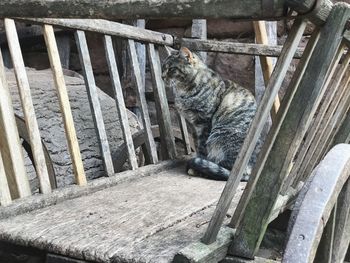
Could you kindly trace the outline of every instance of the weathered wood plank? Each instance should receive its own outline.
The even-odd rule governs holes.
[[[24,19],[26,20],[43,24],[48,24],[62,27],[71,28],[79,30],[95,32],[118,37],[131,39],[142,42],[142,41],[156,44],[167,45],[173,45],[173,38],[170,34],[161,33],[132,26],[123,24],[116,22],[103,20],[93,19],[89,20],[83,19],[63,19],[35,18],[33,19]]]
[[[318,246],[325,223],[328,219],[341,190],[348,179],[350,167],[350,149],[349,145],[341,144],[336,146],[328,153],[326,157],[317,168],[313,171],[313,175],[309,179],[297,200],[294,209],[294,217],[289,238],[283,257],[283,262],[290,263],[294,263],[313,262],[314,257]]]
[[[191,33],[191,37],[197,39],[202,39],[206,40],[207,38],[207,21],[204,19],[193,19],[192,22]],[[199,54],[203,62],[206,63],[207,57],[207,56],[206,52],[200,52]]]
[[[145,137],[146,145],[149,157],[151,163],[156,163],[158,160],[155,142],[151,131],[151,127],[150,120],[148,112],[148,108],[145,96],[143,92],[142,80],[141,78],[140,69],[137,56],[135,46],[135,42],[129,38],[128,43],[128,52],[132,67],[133,71],[132,72],[133,81],[136,86],[137,95],[140,105],[141,112],[143,124],[143,128],[145,132]]]
[[[350,14],[350,9],[342,5],[335,5],[329,17],[328,21],[320,31],[320,38],[312,54],[304,75],[294,96],[288,111],[283,121],[279,132],[264,165],[260,169],[261,172],[255,188],[244,212],[242,220],[238,228],[237,233],[229,253],[241,257],[253,258],[259,247],[267,227],[269,218],[281,189],[284,180],[288,174],[295,155],[315,112],[324,91],[323,86],[327,73],[340,46],[344,27]],[[306,105],[302,107],[299,105]]]
[[[66,133],[65,134],[67,139],[69,152],[70,152],[75,177],[77,185],[86,185],[86,178],[82,161],[78,142],[75,129],[71,110],[67,91],[64,79],[62,68],[60,61],[58,50],[52,25],[44,25],[44,36],[48,51],[49,58],[54,79],[57,91],[58,97],[63,119],[65,129]]]
[[[6,80],[5,69],[3,62],[2,54],[0,48],[0,134],[1,132],[0,141],[0,146],[4,167],[10,189],[12,199],[31,195],[29,183],[25,169],[22,148],[19,140],[19,136],[15,120],[15,117],[12,104],[12,100],[9,92]]]
[[[192,18],[219,18],[217,17],[228,18],[244,19],[251,18],[275,18],[285,15],[284,0],[279,0],[269,4],[267,8],[262,8],[263,0],[248,0],[244,1],[236,0],[208,0],[204,2],[201,0],[164,0],[159,1],[147,0],[127,0],[123,1],[115,0],[102,0],[98,1],[84,0],[77,2],[68,2],[64,0],[4,0],[0,4],[0,17],[57,17],[62,18],[69,17],[88,18],[121,19],[150,18],[162,18],[167,19],[171,17]]]
[[[105,170],[107,176],[112,176],[114,173],[113,165],[108,141],[104,123],[100,104],[97,92],[97,88],[95,82],[91,61],[86,39],[84,31],[79,30],[75,32],[75,37],[81,65],[83,72],[84,78],[93,119],[96,133],[103,163]]]
[[[71,185],[61,189],[58,191],[54,191],[49,195],[36,195],[23,199],[18,200],[6,207],[0,207],[0,220],[7,219],[5,218],[13,217],[39,209],[43,208],[63,202],[63,201],[91,194],[98,191],[117,185],[121,183],[126,183],[170,169],[184,165],[184,159],[181,160],[173,160],[165,161],[155,165],[148,165],[140,168],[136,171],[132,170],[121,172],[117,176],[107,177],[102,177],[88,182],[87,187],[80,187],[76,185]]]
[[[14,20],[10,19],[5,19],[4,22],[10,52],[17,82],[25,121],[29,137],[29,140],[34,161],[36,173],[39,179],[40,189],[42,193],[46,194],[51,192],[51,187],[50,183],[43,149],[42,147],[41,138],[34,108],[28,78],[26,72],[22,54]]]
[[[176,158],[176,154],[175,139],[173,133],[170,114],[164,83],[161,77],[161,67],[159,55],[153,44],[147,44],[147,50],[149,62],[153,83],[153,89],[156,106],[158,108],[157,113],[158,120],[158,124],[160,128],[161,136],[161,142],[163,139],[163,148],[165,145],[166,153],[165,158],[169,158],[172,159]]]
[[[287,89],[287,93],[285,94],[284,99],[280,108],[280,119],[276,119],[276,120],[271,128],[271,131],[269,135],[266,139],[264,144],[261,150],[262,154],[259,155],[257,162],[253,170],[245,190],[234,214],[231,221],[230,226],[234,228],[237,228],[247,204],[256,185],[258,179],[258,175],[259,167],[261,167],[266,160],[266,158],[277,135],[279,131],[280,126],[279,124],[284,117],[289,108],[292,99],[303,76],[317,42],[319,38],[319,30],[316,30],[312,35],[306,47],[302,57],[298,65]]]
[[[1,152],[0,153],[0,205],[3,206],[9,205],[12,202],[11,195],[9,187],[8,182],[6,175],[2,157]]]
[[[130,129],[124,100],[123,93],[120,81],[118,70],[113,47],[112,37],[105,35],[104,38],[104,43],[106,55],[106,58],[109,69],[110,76],[117,108],[123,134],[124,141],[126,145],[127,150],[129,159],[129,163],[132,170],[138,169],[138,165],[132,137]]]
[[[294,185],[297,183],[305,170],[309,162],[311,157],[315,151],[319,142],[322,138],[323,133],[330,122],[330,118],[334,113],[339,102],[344,95],[346,88],[346,82],[350,81],[350,69],[349,65],[350,59],[350,54],[348,54],[333,80],[331,85],[327,89],[330,91],[323,97],[325,98],[311,126],[310,127],[301,149],[298,153],[297,159],[293,167],[290,175],[286,183],[287,184],[294,180]]]
[[[228,208],[231,202],[238,185],[245,170],[247,164],[258,140],[261,132],[269,115],[270,110],[287,71],[291,61],[299,43],[306,26],[306,21],[297,20],[294,24],[283,49],[282,54],[279,58],[276,64],[275,69],[271,77],[265,93],[255,115],[245,140],[235,163],[233,167],[229,178],[226,184],[214,214],[210,222],[205,235],[202,240],[205,244],[213,243],[220,228]]]
[[[247,55],[261,56],[280,57],[283,46],[267,45],[248,43],[243,43],[227,42],[212,40],[203,40],[197,39],[181,38],[178,45],[185,46],[191,50],[200,51],[214,52],[229,53]],[[297,48],[296,53],[292,55],[295,58],[301,58],[302,54],[304,50],[301,48]]]
[[[253,24],[255,33],[256,43],[265,45],[269,45],[269,41],[266,28],[265,21],[253,21]],[[274,68],[274,64],[271,58],[266,56],[260,56],[259,60],[260,60],[261,67],[265,84],[266,87],[267,85]],[[271,117],[273,121],[276,117],[276,115],[280,106],[280,100],[278,94],[277,95],[273,104],[273,107],[271,111]]]

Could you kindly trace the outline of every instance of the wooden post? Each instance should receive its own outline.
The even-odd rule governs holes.
[[[117,65],[114,52],[112,38],[113,37],[105,35],[104,38],[104,42],[106,55],[106,59],[108,64],[110,76],[112,84],[115,99],[118,113],[119,120],[123,132],[123,136],[127,149],[129,159],[129,163],[132,170],[138,169],[138,165],[135,152],[133,141],[129,125],[128,117],[124,101],[122,89],[119,76]]]
[[[114,172],[112,159],[104,123],[96,86],[92,67],[88,48],[84,31],[77,30],[75,34],[76,42],[79,54],[81,67],[82,67],[89,101],[90,105],[91,112],[93,117],[94,124],[102,159],[107,176],[111,176],[114,175]]]
[[[31,192],[29,183],[25,169],[23,151],[19,140],[19,136],[15,120],[15,115],[13,109],[11,97],[7,85],[4,65],[1,50],[0,51],[0,135],[0,148],[4,166],[9,186],[12,199],[25,197],[31,195]]]
[[[350,143],[350,109],[347,113],[345,118],[341,126],[335,136],[332,143],[333,146],[340,143]]]
[[[29,140],[34,161],[36,173],[38,177],[40,185],[40,189],[42,193],[46,194],[51,192],[51,187],[47,168],[38,125],[33,104],[28,78],[26,72],[22,54],[18,37],[14,20],[10,19],[5,19],[4,21],[8,43],[10,51],[20,97],[26,125],[29,137]]]
[[[307,22],[302,20],[297,20],[294,24],[283,48],[281,55],[276,64],[276,68],[272,75],[261,102],[258,108],[247,135],[236,161],[231,171],[230,176],[220,197],[219,201],[202,241],[204,244],[209,244],[214,242],[234,196],[237,188],[258,140],[261,132],[269,115],[270,110],[290,64],[304,31]]]
[[[58,50],[52,25],[44,25],[44,36],[48,51],[49,58],[54,79],[58,95],[59,102],[61,110],[68,144],[68,148],[71,156],[73,168],[74,173],[77,184],[83,186],[87,184],[86,178],[82,161],[80,151],[73,120],[68,94],[66,87]]]
[[[254,190],[245,210],[234,241],[230,248],[229,253],[240,257],[253,258],[260,245],[262,239],[266,230],[268,222],[284,180],[288,173],[291,164],[313,116],[318,104],[320,95],[325,91],[322,89],[325,77],[332,62],[341,43],[344,28],[350,14],[350,9],[343,5],[336,4],[333,9],[326,23],[320,32],[320,38],[311,57],[303,78],[294,96],[288,111],[283,121],[279,132],[264,165],[260,168],[261,174]]]

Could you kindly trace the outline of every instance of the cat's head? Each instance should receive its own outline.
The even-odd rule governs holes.
[[[186,79],[192,79],[192,75],[193,77],[202,63],[198,56],[190,51],[187,47],[183,47],[178,51],[173,51],[165,60],[162,66],[162,77],[165,81],[172,80],[182,81],[186,81]]]

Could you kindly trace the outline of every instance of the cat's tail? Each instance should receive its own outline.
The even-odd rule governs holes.
[[[200,173],[206,177],[210,179],[216,180],[227,181],[229,177],[231,171],[215,163],[200,157],[196,157],[191,159],[190,159],[187,164],[187,170],[192,169]],[[244,174],[241,179],[241,181],[246,182],[249,180],[249,176],[251,172],[251,168],[249,166],[248,168]]]
[[[230,171],[227,169],[215,163],[199,157],[195,157],[195,158],[190,159],[187,164],[187,169],[192,169],[198,172],[211,179],[218,180],[220,180],[227,181],[230,174]]]

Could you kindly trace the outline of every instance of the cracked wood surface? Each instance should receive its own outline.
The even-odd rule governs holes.
[[[100,262],[170,262],[177,251],[198,240],[205,230],[225,182],[210,180],[188,176],[184,174],[184,166],[176,168],[161,172],[126,183],[122,183],[86,196],[64,201],[54,205],[14,217],[7,218],[0,221],[0,240],[7,240],[16,244],[34,247],[76,258]],[[231,208],[234,208],[244,187],[242,182]],[[227,213],[232,215],[232,210]]]

